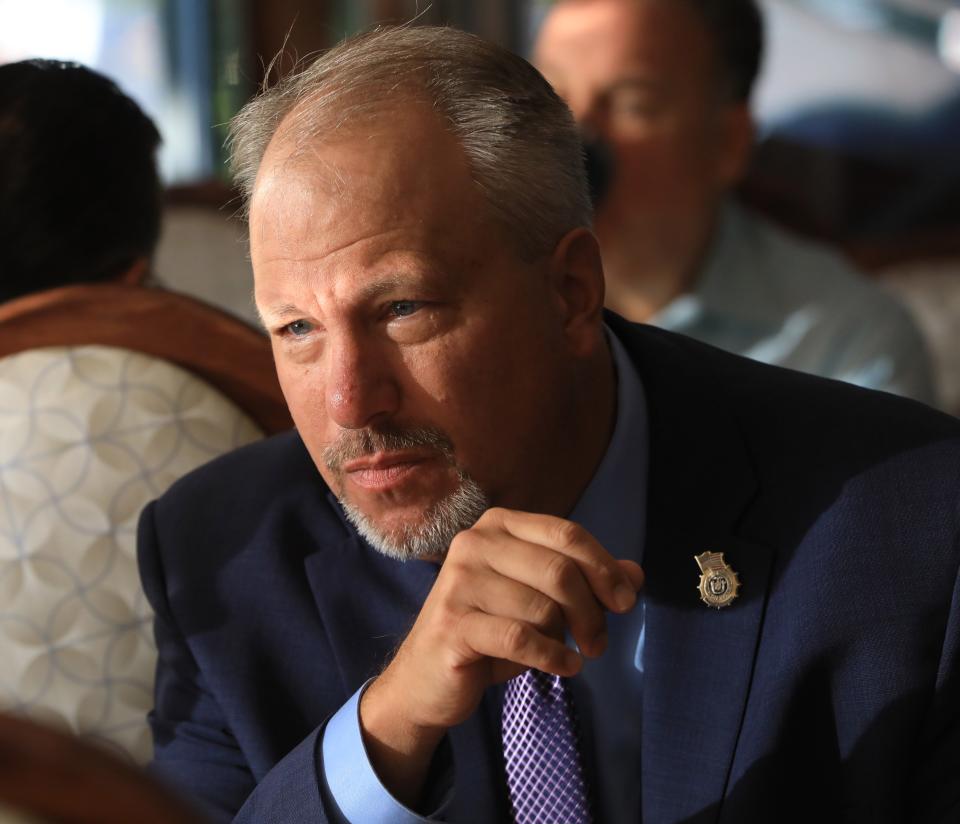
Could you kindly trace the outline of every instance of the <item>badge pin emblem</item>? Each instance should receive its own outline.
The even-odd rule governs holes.
[[[698,589],[701,599],[707,606],[718,609],[728,606],[738,597],[740,582],[738,576],[724,560],[723,553],[706,552],[694,557],[701,571]]]

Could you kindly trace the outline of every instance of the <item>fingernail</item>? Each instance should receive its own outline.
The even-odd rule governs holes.
[[[614,601],[618,609],[625,612],[633,607],[636,601],[636,594],[632,587],[625,584],[618,584],[614,590]]]

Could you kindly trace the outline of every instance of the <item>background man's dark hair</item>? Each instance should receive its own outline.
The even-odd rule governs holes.
[[[79,65],[46,60],[32,60],[0,66],[0,301],[56,286],[114,279],[126,272],[138,259],[152,256],[160,232],[161,190],[155,156],[161,138],[151,119],[109,79]]]
[[[739,102],[748,102],[761,65],[764,46],[763,18],[755,0],[686,0],[702,19],[715,44],[719,63],[725,75],[722,79],[724,92],[727,99]]]

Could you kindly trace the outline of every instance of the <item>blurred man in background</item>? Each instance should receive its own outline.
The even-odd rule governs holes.
[[[761,15],[753,0],[563,0],[548,15],[535,48],[535,63],[569,104],[589,140],[611,159],[610,181],[601,195],[595,221],[607,279],[607,305],[630,319],[649,322],[762,361],[934,402],[936,394],[924,342],[906,310],[827,249],[794,237],[734,204],[729,194],[745,174],[755,132],[748,102],[761,62],[763,36]]]

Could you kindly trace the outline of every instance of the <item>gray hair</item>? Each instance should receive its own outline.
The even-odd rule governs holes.
[[[572,228],[591,225],[591,208],[579,135],[571,113],[539,73],[522,58],[470,34],[446,27],[411,26],[379,28],[346,40],[251,100],[233,119],[230,128],[231,169],[248,206],[260,163],[281,122],[299,146],[382,116],[385,105],[410,100],[425,100],[444,120],[447,127],[462,145],[475,183],[481,188],[494,216],[515,239],[522,254],[535,258],[550,252],[562,236]]]

